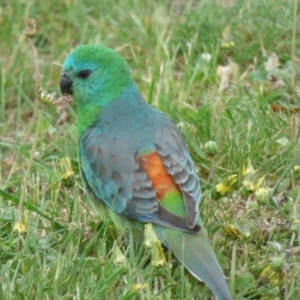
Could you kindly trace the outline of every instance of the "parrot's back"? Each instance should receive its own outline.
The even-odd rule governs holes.
[[[107,105],[103,107],[96,121],[93,126],[100,132],[110,137],[121,148],[115,149],[109,149],[113,151],[122,151],[122,147],[130,148],[135,152],[148,147],[153,147],[155,132],[167,125],[172,123],[168,117],[158,110],[147,104],[136,89],[135,84],[119,97]]]

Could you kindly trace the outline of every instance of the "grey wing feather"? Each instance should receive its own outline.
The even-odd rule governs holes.
[[[97,200],[101,200],[108,208],[125,217],[134,219],[158,211],[160,204],[156,197],[156,193],[147,174],[137,161],[133,150],[125,144],[122,144],[122,149],[116,141],[107,135],[102,133],[97,127],[90,127],[83,135],[79,143],[79,148],[81,160],[82,173],[88,187]]]
[[[156,196],[156,192],[152,185],[152,183],[146,172],[137,160],[137,154],[124,142],[121,148],[119,143],[107,135],[103,134],[97,127],[91,127],[84,133],[79,142],[79,148],[83,178],[85,179],[87,187],[97,200],[102,201],[108,208],[125,217],[138,220],[142,222],[151,222],[165,227],[177,229],[188,232],[195,233],[200,230],[200,226],[187,226],[186,219],[175,215],[161,205]],[[170,168],[174,167],[178,169],[177,175],[182,184],[186,183],[188,179],[183,181],[179,174],[183,172],[181,165],[174,164],[174,160],[171,155],[165,155],[166,160],[170,157]],[[189,164],[187,158],[179,159],[183,165]],[[186,195],[184,199],[188,199],[189,195]],[[153,151],[155,151],[155,145],[153,145]],[[189,207],[188,211],[193,211]]]
[[[185,203],[187,215],[186,218],[186,223],[189,228],[194,228],[199,218],[199,208],[200,194],[201,192],[199,180],[192,160],[177,127],[172,123],[169,124],[155,134],[155,142],[157,150],[162,159],[164,165],[168,173],[173,176],[174,180],[178,185],[183,195]]]

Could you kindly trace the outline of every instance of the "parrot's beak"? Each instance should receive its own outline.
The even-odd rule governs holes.
[[[69,74],[70,73],[64,72],[61,77],[60,82],[60,88],[61,92],[63,95],[66,94],[72,95],[73,94],[72,85],[73,83],[71,78]]]

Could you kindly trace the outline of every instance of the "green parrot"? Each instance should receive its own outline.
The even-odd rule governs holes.
[[[131,228],[143,228],[143,224],[151,223],[159,239],[185,267],[194,276],[200,281],[206,282],[216,298],[222,300],[232,299],[223,274],[211,246],[199,215],[200,185],[193,161],[178,129],[166,115],[146,103],[134,82],[127,62],[114,50],[100,45],[82,45],[75,49],[65,60],[60,85],[61,93],[72,95],[77,105],[77,126],[79,142],[79,158],[82,176],[86,184],[87,189],[92,195],[95,202],[101,202],[119,226],[130,224]]]

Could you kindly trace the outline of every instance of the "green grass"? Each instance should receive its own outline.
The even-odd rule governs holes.
[[[235,299],[299,299],[300,258],[299,254],[300,236],[300,177],[294,166],[300,165],[299,142],[299,62],[291,57],[294,5],[292,0],[253,1],[179,1],[104,0],[88,1],[4,1],[0,8],[0,39],[1,43],[0,74],[0,299],[212,299],[209,289],[190,276],[167,252],[168,264],[159,268],[151,267],[149,251],[141,245],[139,249],[126,248],[113,225],[105,216],[99,217],[89,205],[78,174],[75,119],[76,109],[73,104],[68,106],[66,119],[63,125],[57,126],[59,115],[53,107],[44,105],[35,100],[35,88],[38,83],[50,92],[59,92],[59,81],[62,63],[69,52],[79,44],[98,43],[117,49],[129,62],[135,79],[146,100],[168,114],[180,127],[198,168],[203,190],[201,214]],[[261,176],[265,175],[265,184],[269,190],[269,197],[261,197],[243,187],[242,168],[249,160]],[[238,64],[241,74],[252,64],[252,69],[242,79],[237,78],[226,91],[219,91],[220,79],[217,75],[217,65],[227,65],[230,59]],[[70,156],[76,180],[67,187],[62,180],[59,159]],[[226,195],[216,193],[216,184],[237,173],[237,180]],[[264,64],[272,52],[279,56],[280,68],[275,70],[271,81]],[[37,34],[30,40],[23,34],[29,17],[37,20]],[[204,152],[204,144],[211,139],[218,144],[219,151],[212,159]],[[26,217],[27,233],[20,234],[12,229],[20,217]],[[116,251],[115,242],[125,255],[125,263],[114,264]],[[228,47],[221,46],[227,27],[230,33],[229,42],[235,43]],[[229,223],[240,231],[241,237],[229,233]],[[201,58],[203,53],[211,53],[211,60],[207,62]],[[300,55],[300,43],[296,40],[296,56]],[[292,65],[296,70],[296,85],[292,78]],[[275,276],[265,275],[269,267]],[[17,209],[20,201],[24,201],[22,210]],[[137,284],[145,284],[143,289],[137,289]],[[295,26],[299,33],[299,19]],[[32,53],[37,48],[37,57]],[[273,260],[282,262],[276,265]]]

